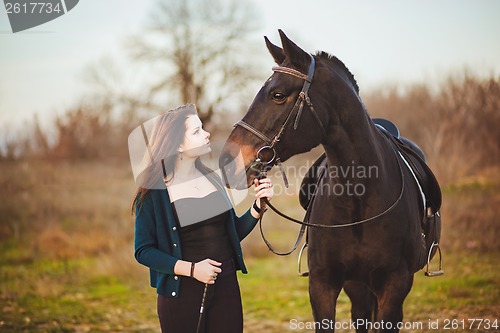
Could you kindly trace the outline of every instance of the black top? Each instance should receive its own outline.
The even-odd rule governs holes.
[[[179,199],[173,202],[173,206],[176,219],[180,229],[179,235],[183,250],[182,259],[195,262],[209,258],[218,261],[224,261],[233,257],[233,250],[230,243],[226,227],[226,223],[229,218],[228,204],[225,198],[216,190],[204,197],[198,198],[187,198]]]

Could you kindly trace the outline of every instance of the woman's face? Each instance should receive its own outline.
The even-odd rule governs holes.
[[[186,118],[185,127],[186,125],[186,131],[184,141],[180,147],[184,156],[193,157],[197,157],[205,154],[211,152],[209,136],[210,138],[210,133],[209,133],[203,129],[201,119],[196,115],[191,115]]]

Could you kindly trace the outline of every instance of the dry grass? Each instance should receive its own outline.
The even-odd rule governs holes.
[[[132,177],[129,173],[127,164],[85,163],[58,163],[42,161],[29,162],[16,162],[0,163],[1,184],[5,187],[0,205],[0,210],[3,217],[1,240],[5,241],[10,239],[28,242],[33,257],[72,258],[90,256],[111,252],[125,244],[129,245],[133,232],[133,219],[130,213],[130,204],[134,189]]]

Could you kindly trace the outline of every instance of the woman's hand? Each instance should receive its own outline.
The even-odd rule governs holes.
[[[222,273],[222,269],[218,267],[222,265],[221,263],[211,259],[206,259],[196,263],[194,268],[193,277],[199,281],[208,284],[214,284],[218,274]]]
[[[271,180],[268,178],[264,178],[259,180],[255,179],[254,182],[255,188],[254,188],[256,199],[255,204],[258,209],[253,208],[251,211],[252,216],[256,218],[260,217],[262,213],[261,200],[259,200],[263,198],[267,198],[267,200],[271,200],[274,195],[273,186]]]
[[[264,178],[259,180],[255,179],[254,178],[254,183],[255,187],[254,190],[256,194],[255,195],[257,199],[266,198],[270,201],[274,195],[273,186],[273,185],[270,178]],[[259,203],[258,206],[260,207]]]

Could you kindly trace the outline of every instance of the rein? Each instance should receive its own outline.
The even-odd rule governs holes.
[[[374,216],[365,219],[343,224],[335,224],[331,225],[323,224],[309,223],[307,218],[302,221],[291,217],[283,213],[271,204],[267,198],[263,199],[266,204],[276,213],[280,216],[295,223],[300,224],[306,226],[322,228],[335,228],[350,227],[362,224],[379,218],[393,210],[401,200],[403,195],[405,186],[404,175],[401,163],[396,151],[395,152],[396,158],[398,165],[401,178],[401,189],[398,198],[387,208],[382,212]],[[323,172],[318,179],[318,181],[316,184],[316,191],[312,198],[316,198],[316,192],[319,187],[318,185],[323,177]],[[312,199],[308,206],[306,213],[306,217],[308,217],[309,210],[312,205],[313,200]]]
[[[264,234],[262,226],[263,217],[265,212],[264,210],[259,218],[259,227],[262,239],[272,253],[282,256],[288,255],[294,252],[300,243],[307,227],[311,227],[329,229],[334,229],[338,228],[351,227],[369,222],[381,217],[387,214],[394,209],[401,200],[404,192],[405,186],[404,174],[400,159],[397,150],[394,150],[395,156],[397,162],[401,180],[401,189],[398,197],[388,208],[376,215],[365,219],[343,224],[324,224],[310,223],[309,220],[312,209],[312,204],[319,188],[319,185],[324,175],[325,168],[322,168],[321,172],[316,183],[315,191],[310,202],[309,203],[303,220],[298,220],[283,213],[270,203],[267,198],[262,198],[261,201],[263,201],[265,205],[269,206],[276,214],[290,221],[301,225],[300,229],[295,242],[291,249],[285,252],[277,252],[272,245],[267,239]],[[302,251],[307,245],[307,240],[299,255],[299,263],[301,257]],[[301,275],[306,276],[304,274],[298,273]],[[299,265],[299,271],[300,269],[300,263]]]

